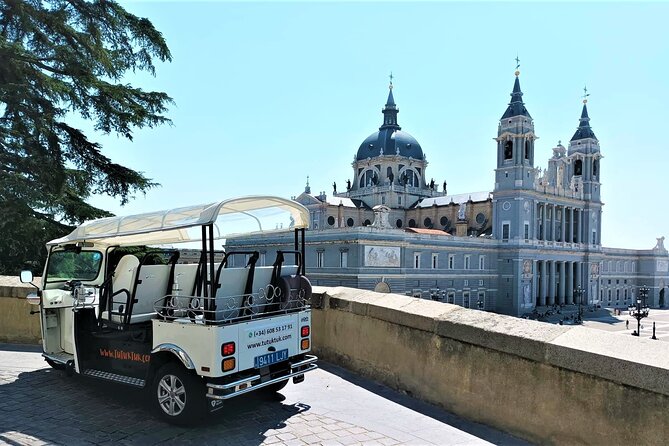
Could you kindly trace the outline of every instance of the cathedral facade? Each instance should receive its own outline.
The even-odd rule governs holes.
[[[623,307],[634,302],[641,286],[649,287],[648,305],[659,307],[669,306],[669,255],[660,237],[654,248],[646,250],[604,248],[601,244],[601,223],[602,211],[600,175],[601,153],[599,143],[591,127],[585,98],[577,129],[566,148],[559,142],[544,171],[535,165],[535,139],[534,122],[523,101],[518,72],[516,72],[510,103],[500,119],[495,140],[497,160],[493,190],[449,195],[446,181],[440,184],[428,175],[428,162],[420,143],[398,125],[398,113],[391,82],[381,127],[363,141],[354,157],[352,177],[339,192],[333,183],[333,194],[312,194],[308,182],[304,192],[293,199],[306,206],[311,212],[311,227],[307,234],[306,268],[313,285],[352,287],[404,294],[519,316],[546,306],[582,304]],[[261,260],[270,264],[276,249],[290,249],[291,240],[275,236],[255,239],[250,243],[228,240],[228,248],[261,250]]]

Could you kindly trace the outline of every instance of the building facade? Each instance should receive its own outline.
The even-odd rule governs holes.
[[[333,194],[312,194],[308,182],[304,192],[293,198],[311,211],[311,228],[307,233],[306,265],[309,277],[315,285],[353,287],[400,293],[519,316],[545,306],[583,304],[624,307],[634,302],[641,285],[649,288],[648,304],[657,307],[668,306],[669,255],[660,237],[652,250],[629,250],[605,248],[601,245],[601,224],[602,210],[600,177],[602,156],[598,140],[591,127],[585,98],[577,129],[566,148],[558,142],[544,170],[536,166],[534,122],[523,101],[518,72],[516,72],[511,100],[499,122],[496,140],[497,163],[493,190],[489,191],[449,195],[447,181],[440,183],[427,175],[428,161],[419,142],[400,127],[391,82],[381,127],[363,141],[353,159],[353,175],[341,192],[333,183]],[[255,238],[250,244],[229,239],[228,249],[249,248],[261,250],[263,259],[270,264],[277,249],[290,249],[290,238]]]

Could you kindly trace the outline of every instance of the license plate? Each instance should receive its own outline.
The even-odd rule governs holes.
[[[288,359],[288,349],[284,349],[276,352],[272,352],[262,355],[255,357],[254,362],[254,367],[257,368],[265,367]]]

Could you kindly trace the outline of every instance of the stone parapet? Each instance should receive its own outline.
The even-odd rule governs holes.
[[[669,434],[669,343],[624,336],[579,326],[559,326],[463,308],[443,303],[355,289],[315,287],[316,299],[320,304],[313,314],[314,349],[324,358],[465,417],[487,424],[541,444],[664,444]]]

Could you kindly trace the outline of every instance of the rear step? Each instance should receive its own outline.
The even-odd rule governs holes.
[[[139,387],[144,387],[146,382],[142,379],[127,376],[104,371],[92,369],[86,369],[83,373],[83,375],[106,380],[134,386]]]

